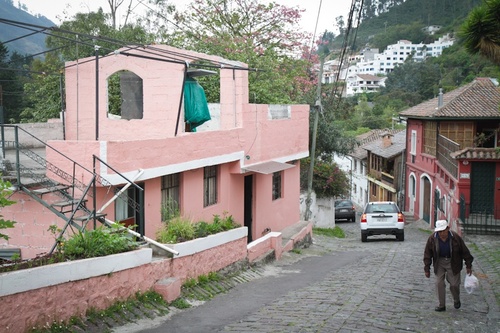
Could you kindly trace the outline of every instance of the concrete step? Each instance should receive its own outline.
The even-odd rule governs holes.
[[[408,212],[403,212],[404,216],[405,216],[405,220],[406,224],[413,223],[411,222],[416,222],[417,220],[412,213]]]

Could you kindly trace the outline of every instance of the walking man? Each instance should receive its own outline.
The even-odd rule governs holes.
[[[436,278],[435,283],[439,304],[434,310],[440,312],[446,310],[445,293],[445,278],[450,285],[450,289],[454,302],[455,309],[459,309],[461,305],[460,296],[461,271],[463,267],[463,263],[465,260],[466,270],[467,274],[472,274],[472,263],[474,259],[469,250],[460,236],[450,231],[446,220],[438,220],[436,223],[435,231],[428,239],[425,247],[423,260],[425,276],[430,278],[430,265],[433,264],[434,271]]]

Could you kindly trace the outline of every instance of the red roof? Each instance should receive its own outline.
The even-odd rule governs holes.
[[[423,118],[421,117],[435,118],[500,118],[500,89],[488,78],[476,78],[473,82],[447,93],[442,95],[443,101],[441,107],[438,107],[439,96],[430,100],[400,112],[400,116],[411,118]]]

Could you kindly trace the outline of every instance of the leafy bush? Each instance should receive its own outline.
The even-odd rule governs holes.
[[[202,221],[195,224],[195,237],[198,238],[205,237],[213,233],[212,230],[211,224],[210,224],[206,222]]]
[[[156,235],[157,241],[170,244],[187,241],[195,238],[195,230],[193,225],[190,220],[185,219],[180,217],[176,217],[176,218],[169,220],[164,227],[159,230]]]
[[[10,189],[11,185],[12,186],[10,182],[0,179],[0,208],[6,207],[11,205],[15,203],[15,201],[8,200],[8,198],[11,194],[12,192]],[[4,220],[0,214],[0,229],[14,228],[13,227],[16,222],[8,220]],[[7,240],[9,239],[9,236],[2,233],[0,233],[0,238]]]
[[[234,221],[233,217],[224,212],[222,219],[219,215],[214,215],[213,221],[210,223],[203,221],[193,223],[185,218],[177,217],[166,222],[164,227],[159,230],[156,234],[156,240],[161,243],[173,244],[207,236],[239,227],[240,225]]]
[[[227,212],[224,212],[222,220],[219,215],[214,215],[214,222],[213,224],[220,226],[221,230],[221,231],[225,231],[233,229],[239,227],[239,225],[235,222],[233,217],[231,216],[233,215],[227,215]]]
[[[103,226],[97,229],[93,230],[80,231],[67,239],[56,236],[61,230],[55,224],[49,227],[48,231],[53,234],[56,241],[56,251],[52,253],[45,253],[38,255],[34,258],[23,260],[18,255],[10,259],[11,265],[2,265],[0,268],[0,273],[38,267],[71,260],[90,258],[103,256],[135,250],[138,246],[133,237],[129,235],[125,227],[118,224],[111,227],[111,228]]]
[[[83,232],[79,231],[79,233],[74,235],[62,244],[61,249],[65,257],[69,259],[79,259],[104,256],[129,251],[137,248],[137,244],[135,241],[121,225],[117,225],[110,228],[102,226],[96,229]]]
[[[169,199],[161,204],[161,218],[163,222],[167,222],[175,218],[180,216],[179,206],[177,201],[174,200],[169,198]]]

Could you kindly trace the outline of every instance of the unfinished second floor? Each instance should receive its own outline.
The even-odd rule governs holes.
[[[64,114],[64,139],[49,142],[56,150],[87,167],[92,168],[92,155],[98,156],[124,174],[141,169],[147,170],[145,177],[152,177],[199,168],[213,164],[214,156],[219,163],[238,162],[234,172],[239,174],[246,167],[268,161],[287,162],[308,156],[309,105],[273,105],[249,103],[248,74],[250,69],[246,64],[214,56],[178,49],[163,45],[149,46],[124,48],[111,54],[81,59],[67,63],[65,74],[66,108]],[[216,82],[218,101],[208,104],[200,77],[209,75]],[[112,172],[108,170],[96,170],[100,174]],[[55,155],[46,157],[56,163]]]

